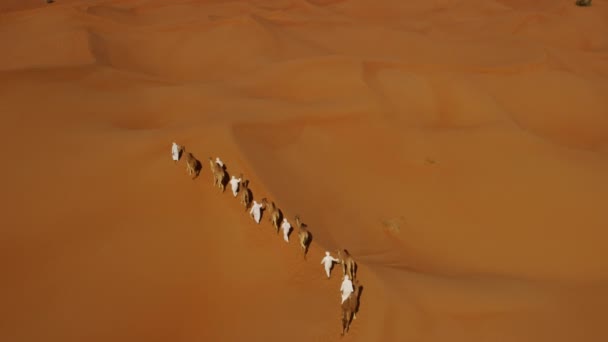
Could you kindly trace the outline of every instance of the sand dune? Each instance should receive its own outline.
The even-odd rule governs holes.
[[[360,311],[344,341],[607,341],[608,287],[607,228],[608,172],[608,3],[597,0],[588,8],[575,7],[572,1],[439,1],[420,3],[398,1],[330,0],[227,1],[143,0],[45,1],[21,0],[0,3],[0,103],[4,115],[0,133],[5,161],[0,266],[4,273],[0,302],[0,336],[3,341],[339,341],[339,266],[328,281],[319,263],[325,250],[349,249],[357,261],[363,289]],[[266,216],[258,227],[228,190],[223,195],[214,187],[206,158],[220,156],[231,174],[245,174],[256,199],[273,199],[291,221],[299,214],[315,237],[306,262],[293,234],[289,245],[276,235]],[[182,144],[204,163],[199,179],[188,178],[183,160],[175,166],[169,157],[172,140]]]

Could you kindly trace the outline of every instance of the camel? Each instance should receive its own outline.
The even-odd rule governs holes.
[[[280,228],[279,224],[282,220],[282,214],[280,210],[276,206],[274,201],[271,203],[269,219],[273,226],[274,226],[278,235]]]
[[[252,195],[248,187],[249,183],[249,180],[243,180],[241,184],[241,191],[240,189],[241,194],[241,198],[240,202],[244,205],[246,211],[248,209],[251,203],[252,197]]]
[[[264,211],[266,210],[268,206],[268,202],[267,198],[263,197],[260,203],[262,204],[261,210]]]
[[[343,275],[348,275],[350,279],[354,281],[355,279],[356,271],[356,267],[357,267],[356,263],[352,257],[346,249],[341,250],[343,251],[339,250],[337,251],[338,259],[340,259],[340,264],[341,262],[343,273]],[[344,258],[343,259],[342,254],[344,254]]]
[[[578,0],[574,3],[578,6],[581,7],[586,7],[591,6],[591,4],[592,0]]]
[[[187,153],[186,158],[186,169],[189,175],[195,175],[191,178],[194,179],[199,176],[202,166],[199,160],[196,159],[192,153]]]
[[[298,229],[299,230],[298,235],[300,245],[303,250],[304,258],[304,260],[306,260],[306,256],[308,249],[310,245],[311,236],[309,231],[307,229],[302,223],[298,215],[296,215],[295,218],[295,222]]]
[[[341,336],[348,332],[350,326],[353,319],[356,319],[356,314],[358,310],[359,304],[359,299],[362,287],[356,279],[353,282],[354,291],[341,305],[342,318],[341,316],[342,324],[342,331]]]
[[[212,172],[214,182],[214,186],[216,186],[217,185],[224,193],[226,183],[225,181],[227,176],[226,172],[223,167],[218,164],[210,157],[209,158],[210,168]]]

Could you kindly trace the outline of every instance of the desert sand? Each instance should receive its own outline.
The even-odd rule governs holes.
[[[590,8],[574,7],[574,0],[406,1],[319,0],[229,1],[135,0],[64,1],[0,0],[0,89],[2,168],[0,340],[8,342],[43,341],[340,341],[340,267],[328,281],[320,264],[324,252],[346,247],[358,262],[362,291],[360,311],[343,341],[536,341],[608,341],[608,1],[595,0]],[[207,158],[220,156],[231,175],[245,174],[255,198],[274,200],[294,225],[293,216],[300,215],[314,237],[307,261],[303,260],[294,232],[286,244],[264,216],[257,226],[230,192],[214,188]],[[185,145],[204,165],[199,178],[189,179],[183,158],[176,166],[169,155],[172,141]]]

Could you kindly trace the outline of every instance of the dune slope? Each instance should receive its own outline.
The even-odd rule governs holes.
[[[598,0],[589,8],[578,8],[569,1],[443,1],[425,2],[345,0],[210,1],[158,0],[29,1],[4,1],[0,8],[0,99],[3,121],[0,130],[4,155],[0,263],[5,276],[0,294],[0,338],[4,341],[335,341],[340,339],[339,266],[328,281],[319,263],[326,250],[348,249],[356,259],[363,288],[360,311],[344,341],[606,341],[608,306],[607,203],[608,191],[608,4]],[[314,236],[312,246],[305,261],[294,231],[288,244],[276,235],[265,215],[257,226],[232,194],[213,187],[207,158],[220,156],[230,173],[250,180],[254,198],[274,200],[291,222],[299,214]],[[190,180],[183,160],[174,165],[170,158],[171,141],[185,145],[204,165],[200,177]]]

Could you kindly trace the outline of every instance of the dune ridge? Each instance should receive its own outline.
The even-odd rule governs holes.
[[[361,308],[344,341],[603,341],[607,339],[608,273],[604,204],[608,195],[606,140],[608,131],[607,8],[601,0],[584,9],[568,1],[487,1],[414,3],[356,0],[201,1],[133,0],[56,1],[12,0],[0,3],[0,106],[4,115],[0,133],[5,158],[0,266],[5,272],[0,311],[0,336],[7,341],[137,341],[248,340],[339,341],[339,266],[328,281],[319,263],[325,250],[348,249],[358,263],[363,290]],[[220,195],[213,186],[206,157],[221,157],[231,174],[245,174],[256,199],[266,197],[276,202],[293,224],[293,215],[300,215],[315,238],[305,263],[293,232],[289,244],[278,237],[265,216],[258,227],[228,191]],[[173,165],[169,154],[172,140],[185,145],[204,165],[199,179],[189,180],[183,162]]]

